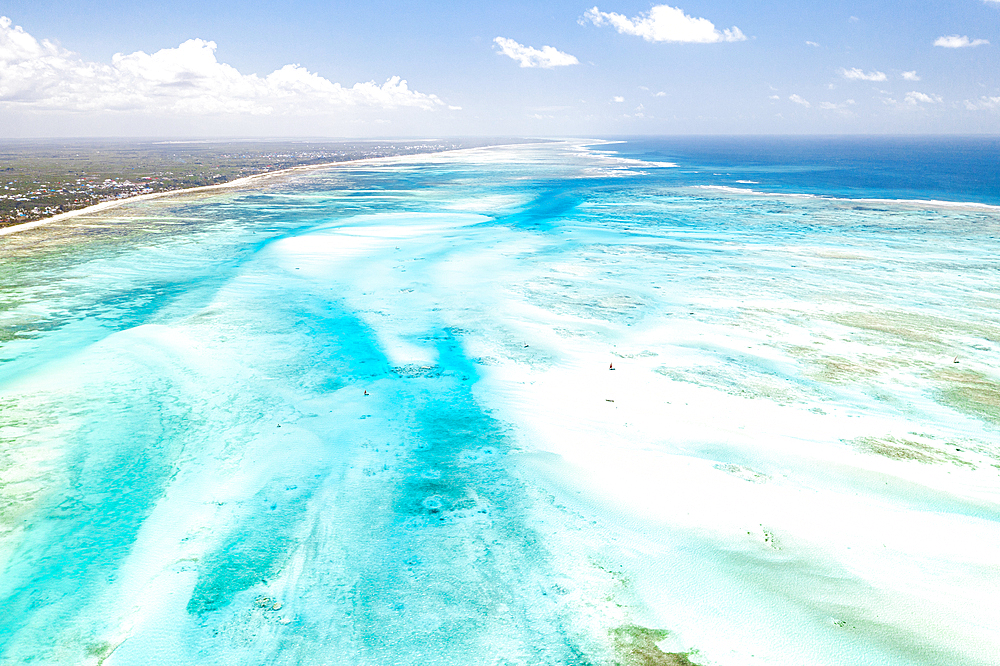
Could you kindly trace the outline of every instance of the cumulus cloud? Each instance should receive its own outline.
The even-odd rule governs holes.
[[[1000,109],[1000,96],[995,96],[991,97],[983,96],[976,100],[965,100],[964,104],[967,110],[973,111],[980,110],[996,110]]]
[[[719,31],[710,20],[687,16],[682,9],[665,5],[654,5],[648,13],[631,18],[612,12],[602,12],[596,6],[586,11],[580,22],[591,21],[595,26],[612,25],[619,33],[637,36],[652,42],[705,43],[745,41],[746,37],[738,27]]]
[[[613,102],[618,103],[622,103],[625,101],[624,97],[620,96],[614,96],[612,99]]]
[[[842,103],[824,102],[819,105],[821,109],[828,110],[842,110],[856,104],[855,100],[851,99],[847,99]]]
[[[956,34],[939,37],[934,42],[934,46],[949,48],[953,48],[974,47],[982,45],[988,45],[989,41],[985,39],[976,39],[972,40],[967,36],[961,36]]]
[[[910,81],[919,81],[921,80],[916,71],[906,71],[902,73],[902,79]],[[1000,0],[996,1],[1000,2]]]
[[[551,68],[578,64],[577,58],[570,54],[559,51],[551,46],[543,46],[540,50],[532,47],[523,45],[512,39],[497,36],[493,41],[499,48],[499,53],[507,56],[517,61],[522,68]]]
[[[795,103],[803,106],[808,108],[812,105],[806,100],[797,94],[791,94],[788,99]]]
[[[445,105],[438,97],[409,89],[406,81],[395,75],[380,85],[372,81],[346,87],[322,77],[297,64],[289,64],[263,77],[254,74],[244,75],[230,65],[218,62],[215,55],[216,43],[200,39],[189,39],[175,48],[163,49],[154,53],[115,54],[110,63],[89,62],[47,40],[38,41],[6,17],[0,17],[0,106],[62,111],[132,111],[198,115],[202,114],[305,115],[351,106],[359,106],[383,109],[405,107],[429,109]]]
[[[877,82],[886,81],[887,78],[886,74],[880,71],[865,72],[858,68],[852,68],[850,69],[842,69],[841,72],[844,77],[851,80],[859,80]]]
[[[938,95],[929,95],[921,92],[911,91],[905,95],[904,101],[908,104],[915,105],[922,103],[939,103],[943,101],[942,97]]]

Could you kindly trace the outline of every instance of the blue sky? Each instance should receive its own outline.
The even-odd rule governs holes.
[[[0,106],[0,136],[372,136],[843,133],[1000,133],[1000,0],[956,0],[949,2],[716,2],[683,0],[664,4],[626,0],[531,2],[304,2],[300,3],[118,0],[58,2],[4,0],[0,10]]]

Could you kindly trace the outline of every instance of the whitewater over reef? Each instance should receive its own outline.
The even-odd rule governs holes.
[[[191,665],[581,665],[994,665],[1000,647],[1000,210],[992,198],[877,184],[846,193],[837,184],[794,187],[829,171],[693,160],[655,145],[563,141],[350,163],[274,177],[243,189],[183,194],[71,217],[0,239],[0,664]]]

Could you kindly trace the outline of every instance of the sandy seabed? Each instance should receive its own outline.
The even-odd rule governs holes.
[[[889,210],[809,199],[659,189],[649,165],[597,155],[574,143],[483,149],[301,171],[204,196],[179,195],[83,213],[8,238],[0,374],[1,595],[14,620],[0,632],[0,664],[52,663],[487,664],[990,664],[998,649],[1000,606],[998,313],[989,236],[997,229],[996,213],[909,205]]]

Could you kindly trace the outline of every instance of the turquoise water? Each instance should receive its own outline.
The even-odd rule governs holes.
[[[685,653],[697,664],[988,664],[998,649],[1000,521],[1000,284],[996,252],[998,208],[861,199],[949,199],[940,190],[895,191],[884,180],[850,200],[842,182],[801,191],[684,177],[708,161],[658,142],[601,145],[561,142],[350,164],[277,178],[250,188],[143,201],[0,237],[0,604],[0,664],[641,664],[642,654]],[[755,169],[730,154],[728,167]]]

